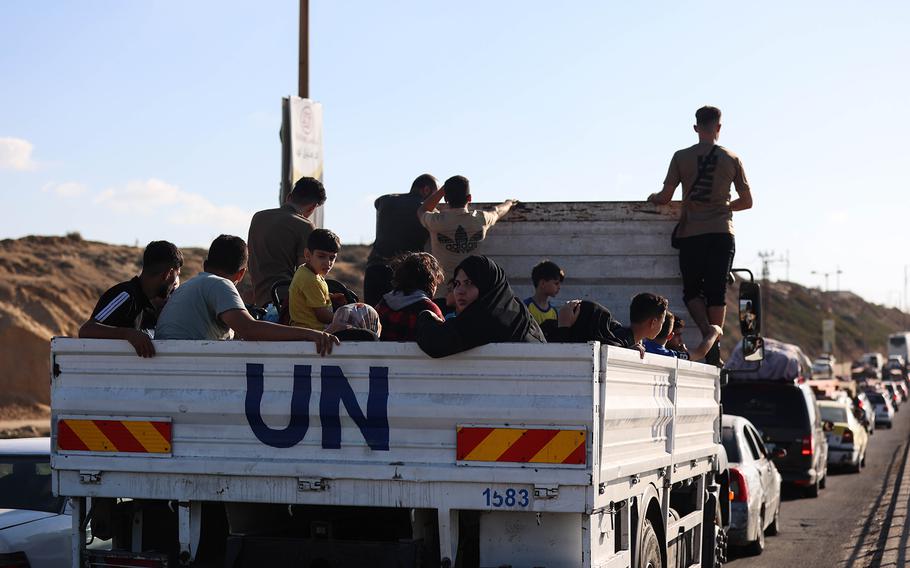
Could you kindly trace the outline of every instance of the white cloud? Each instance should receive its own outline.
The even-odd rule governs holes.
[[[23,171],[34,169],[36,164],[31,157],[33,149],[33,145],[29,142],[23,139],[8,137],[0,138],[0,169],[9,169]]]
[[[850,219],[850,215],[849,211],[845,210],[833,210],[828,212],[827,219],[830,224],[841,225],[847,224]]]
[[[150,179],[145,181],[132,181],[121,187],[109,188],[103,191],[95,197],[94,202],[119,213],[148,216],[159,215],[165,222],[175,225],[197,225],[206,226],[242,235],[248,228],[252,213],[238,207],[217,205],[201,195],[184,191],[178,187],[157,179]]]
[[[46,193],[50,192],[60,197],[67,198],[74,198],[82,195],[87,192],[87,188],[85,185],[75,182],[66,182],[62,183],[49,183],[43,186],[41,191]]]

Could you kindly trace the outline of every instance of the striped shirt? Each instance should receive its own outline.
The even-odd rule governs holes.
[[[144,294],[138,276],[128,281],[120,283],[106,291],[101,297],[93,310],[91,318],[96,322],[115,327],[130,328],[144,330],[154,329],[157,318],[157,311]]]

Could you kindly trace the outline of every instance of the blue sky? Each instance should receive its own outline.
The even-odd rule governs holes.
[[[324,105],[326,222],[347,243],[373,240],[373,198],[406,189],[417,174],[427,171],[442,179],[457,173],[469,176],[477,200],[638,200],[659,189],[673,150],[695,143],[692,113],[702,104],[715,104],[725,112],[721,143],[741,155],[754,192],[756,209],[737,215],[737,264],[759,269],[758,251],[790,252],[790,278],[816,287],[824,284],[820,273],[842,269],[841,286],[880,303],[901,303],[909,239],[905,145],[910,126],[908,80],[910,5],[898,2],[768,2],[754,5],[708,2],[605,3],[601,2],[338,2],[311,0],[311,95]],[[132,245],[163,237],[183,245],[205,245],[221,231],[244,235],[251,212],[276,205],[280,167],[280,98],[297,90],[297,1],[81,2],[8,0],[0,5],[0,174],[0,238],[79,231],[87,238]],[[775,264],[771,277],[784,278],[784,265]]]

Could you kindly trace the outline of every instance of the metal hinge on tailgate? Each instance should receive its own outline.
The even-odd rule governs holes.
[[[298,492],[323,491],[328,489],[328,480],[324,479],[306,478],[298,478],[297,483],[297,488]]]
[[[100,484],[102,480],[101,481],[102,471],[79,471],[80,483],[83,484]]]
[[[558,485],[540,485],[534,484],[534,498],[542,500],[547,499],[554,499],[559,497],[559,490]]]

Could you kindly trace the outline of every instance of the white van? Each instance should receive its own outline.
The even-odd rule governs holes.
[[[910,331],[904,331],[889,335],[888,346],[888,353],[889,357],[895,355],[902,357],[904,361],[910,361]]]

